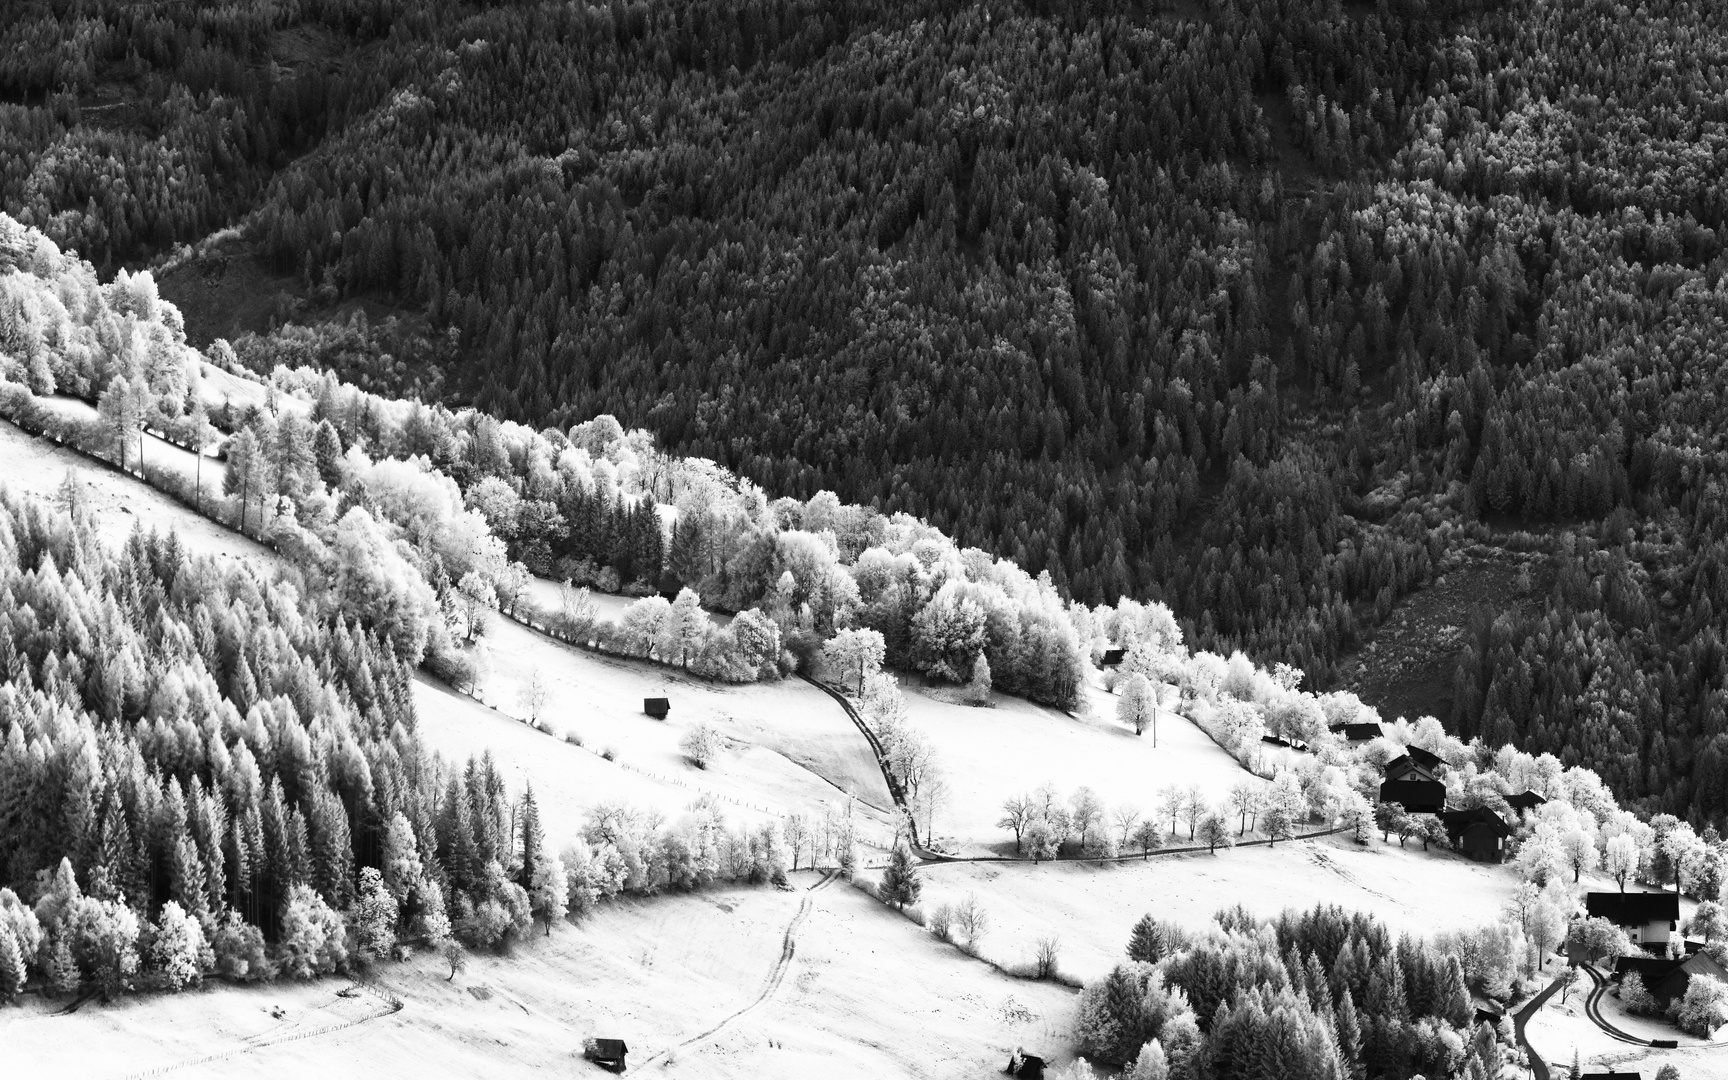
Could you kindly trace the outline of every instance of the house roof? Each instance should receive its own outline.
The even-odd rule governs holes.
[[[1125,656],[1125,650],[1120,648],[1111,648],[1104,651],[1101,658],[1101,666],[1113,666],[1121,663]]]
[[[1507,802],[1512,808],[1520,811],[1534,808],[1543,804],[1548,800],[1540,794],[1530,790],[1526,790],[1508,797]]]
[[[1384,733],[1382,726],[1376,723],[1343,723],[1330,726],[1329,730],[1335,734],[1339,734],[1348,741],[1367,741],[1381,737]]]
[[[593,1056],[604,1058],[623,1058],[627,1053],[627,1047],[624,1040],[604,1038],[590,1039],[589,1051]]]
[[[1294,740],[1271,734],[1263,734],[1262,739],[1263,743],[1291,748],[1304,751],[1308,750],[1308,744],[1300,740]]]
[[[1384,777],[1386,781],[1409,780],[1438,781],[1436,776],[1429,767],[1423,765],[1407,754],[1393,759],[1386,764],[1384,771]]]
[[[1586,911],[1589,916],[1606,918],[1620,926],[1644,925],[1652,922],[1677,921],[1679,917],[1679,899],[1676,894],[1667,892],[1633,893],[1592,892],[1586,896]]]
[[[1608,1071],[1610,1072],[1589,1072],[1580,1074],[1581,1080],[1642,1080],[1641,1073],[1634,1072]]]
[[[1413,745],[1406,747],[1406,755],[1422,767],[1432,770],[1442,767],[1446,762],[1438,755],[1425,749]]]
[[[1502,837],[1510,836],[1513,830],[1496,812],[1484,806],[1478,806],[1472,808],[1442,811],[1440,815],[1450,835],[1455,838],[1476,827],[1482,827],[1492,830],[1495,835]]]

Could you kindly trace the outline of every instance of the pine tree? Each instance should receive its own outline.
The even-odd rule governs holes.
[[[1143,915],[1133,927],[1127,949],[1127,953],[1130,959],[1147,963],[1156,963],[1163,955],[1164,934],[1156,921],[1149,913]]]
[[[526,888],[532,888],[539,864],[543,858],[544,836],[537,804],[530,784],[525,787],[521,813],[521,865],[517,881]]]
[[[921,892],[922,884],[908,845],[902,841],[896,844],[892,852],[880,886],[880,895],[882,900],[903,910],[908,905],[916,902]]]
[[[49,957],[45,973],[49,992],[57,996],[68,996],[76,993],[80,985],[81,977],[71,949],[69,933],[62,931],[54,935],[49,951]]]
[[[1362,1033],[1357,1011],[1350,991],[1346,988],[1340,996],[1335,1011],[1335,1024],[1340,1052],[1346,1062],[1351,1063],[1353,1076],[1359,1078],[1364,1074],[1361,1066],[1362,1050]]]
[[[340,435],[329,420],[325,419],[318,424],[314,438],[314,455],[318,477],[328,490],[335,492],[340,485],[343,450]]]

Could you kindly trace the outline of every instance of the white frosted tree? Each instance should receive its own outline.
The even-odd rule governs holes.
[[[1134,1062],[1124,1075],[1122,1080],[1169,1080],[1169,1071],[1168,1062],[1161,1043],[1155,1038],[1143,1044]]]
[[[1605,848],[1602,870],[1617,882],[1620,891],[1624,892],[1627,880],[1636,876],[1641,860],[1637,844],[1629,833],[1621,833],[1609,838]]]
[[[687,759],[698,768],[705,769],[719,754],[723,745],[723,740],[720,734],[712,725],[705,721],[699,721],[686,731],[679,744],[680,750]]]
[[[885,643],[881,632],[872,629],[854,628],[840,631],[823,645],[821,656],[824,667],[833,674],[855,684],[858,693],[862,695],[868,678],[879,673],[885,658]]]
[[[375,960],[387,958],[396,943],[396,928],[400,909],[397,900],[386,886],[382,875],[376,867],[365,867],[359,873],[359,892],[354,909],[355,929],[358,950],[365,957]]]
[[[167,988],[177,992],[200,981],[208,968],[205,960],[213,958],[199,922],[184,911],[177,902],[170,900],[164,906],[156,925],[154,940],[149,948],[151,965]]]
[[[280,973],[290,978],[307,979],[339,970],[347,963],[346,933],[341,917],[324,902],[309,885],[294,885],[284,905],[279,946],[281,964]]]
[[[1134,729],[1136,735],[1142,735],[1147,726],[1154,726],[1154,745],[1156,745],[1155,714],[1156,700],[1152,682],[1143,674],[1135,672],[1128,675],[1122,684],[1116,710],[1118,720]]]
[[[530,898],[534,915],[544,922],[548,937],[552,924],[566,915],[568,908],[568,872],[562,860],[558,855],[544,854],[536,862],[529,888]]]

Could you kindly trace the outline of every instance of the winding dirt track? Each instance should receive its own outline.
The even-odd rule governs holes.
[[[799,909],[789,923],[783,935],[782,952],[765,979],[759,992],[752,1000],[703,1031],[674,1045],[648,1058],[639,1068],[644,1068],[665,1063],[679,1052],[704,1042],[740,1018],[760,1007],[770,999],[782,984],[795,956],[798,930],[814,908],[813,894],[829,886],[838,876],[838,871],[828,871],[822,879],[809,887],[801,901]]]

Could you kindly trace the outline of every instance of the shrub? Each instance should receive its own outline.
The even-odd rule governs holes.
[[[615,750],[611,747],[602,748],[601,755],[604,760],[611,761],[615,760],[616,754]]]
[[[1656,1001],[1647,989],[1641,976],[1636,972],[1630,972],[1623,977],[1620,989],[1620,998],[1627,1011],[1635,1015],[1649,1016],[1659,1013]]]
[[[578,732],[573,730],[565,733],[564,740],[569,744],[579,747],[585,746],[583,738]]]
[[[928,916],[925,921],[925,926],[936,936],[945,942],[951,941],[954,910],[950,904],[944,903],[935,908]]]

